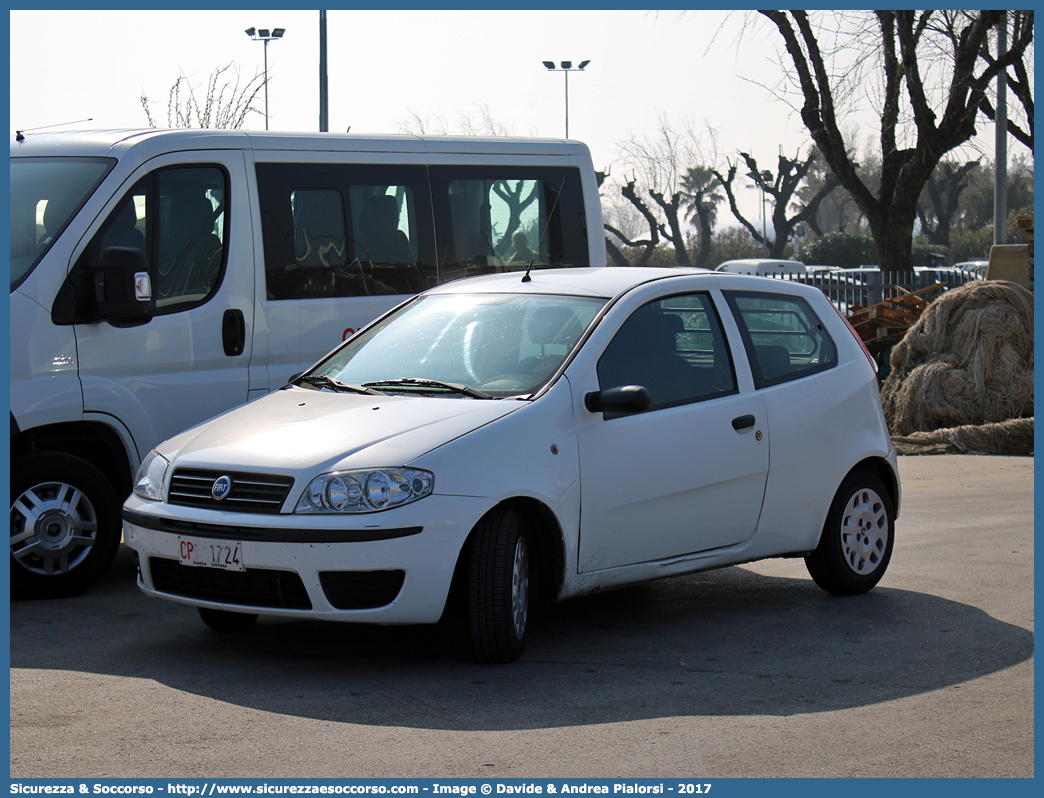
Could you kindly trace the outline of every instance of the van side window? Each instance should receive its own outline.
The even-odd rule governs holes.
[[[219,285],[225,262],[228,182],[224,170],[215,166],[162,168],[142,178],[120,201],[107,218],[78,261],[78,265],[103,259],[106,250],[112,246],[132,247],[143,250],[150,265],[156,265],[156,315],[177,312],[206,301]]]
[[[295,264],[300,267],[343,267],[347,261],[347,233],[345,225],[344,202],[340,191],[336,189],[299,189],[291,192],[290,199],[293,219],[295,242]]]
[[[738,292],[724,292],[738,324],[751,366],[756,389],[768,387],[823,371],[837,365],[837,349],[832,339],[811,307],[802,298],[768,293]]]
[[[439,246],[440,282],[478,274],[539,268],[589,265],[580,170],[571,167],[453,166],[431,166],[432,192]]]
[[[256,165],[264,246],[267,296],[271,300],[406,294],[421,292],[437,283],[426,171],[424,166],[349,164],[290,164],[260,163]]]
[[[597,370],[600,390],[626,385],[642,385],[650,391],[653,409],[708,399],[737,392],[731,356],[716,312],[708,294],[698,293],[670,297],[649,303],[636,310],[624,323],[599,359]]]

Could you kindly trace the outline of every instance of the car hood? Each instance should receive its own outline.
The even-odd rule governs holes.
[[[166,442],[158,449],[170,461],[180,466],[223,469],[270,470],[286,473],[308,471],[405,465],[428,451],[510,413],[527,403],[519,400],[487,400],[441,396],[375,396],[289,388],[268,395],[215,418]]]

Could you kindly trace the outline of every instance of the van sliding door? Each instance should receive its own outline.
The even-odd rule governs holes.
[[[256,164],[264,259],[263,279],[258,304],[266,318],[269,388],[275,388],[308,367],[345,338],[407,297],[437,284],[433,227],[426,165],[420,164],[262,162]]]

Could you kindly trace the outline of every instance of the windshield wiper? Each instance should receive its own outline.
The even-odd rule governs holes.
[[[442,389],[474,398],[483,399],[491,399],[495,397],[468,386],[429,379],[415,378],[385,380],[363,383],[364,387],[378,386],[383,387],[392,387],[399,386],[408,387],[412,386]]]
[[[300,378],[299,382],[307,383],[318,388],[327,388],[335,391],[344,392],[350,392],[373,395],[386,395],[381,392],[370,387],[364,386],[360,387],[343,383],[326,375],[311,375]]]

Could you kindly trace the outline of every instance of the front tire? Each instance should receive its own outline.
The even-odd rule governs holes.
[[[829,511],[817,549],[805,559],[806,566],[815,583],[828,592],[845,595],[864,593],[873,588],[883,576],[890,560],[894,542],[894,511],[889,493],[879,477],[868,471],[858,470],[849,475],[840,486]]]
[[[95,583],[116,557],[121,538],[120,501],[108,480],[91,464],[79,458],[56,452],[34,452],[12,461],[11,482],[11,585],[13,595],[28,598],[54,598],[75,595]]]
[[[474,533],[469,558],[468,589],[468,618],[472,653],[480,661],[494,663],[515,661],[524,651],[529,624],[530,598],[530,539],[521,515],[510,508],[495,508],[480,521]]]

